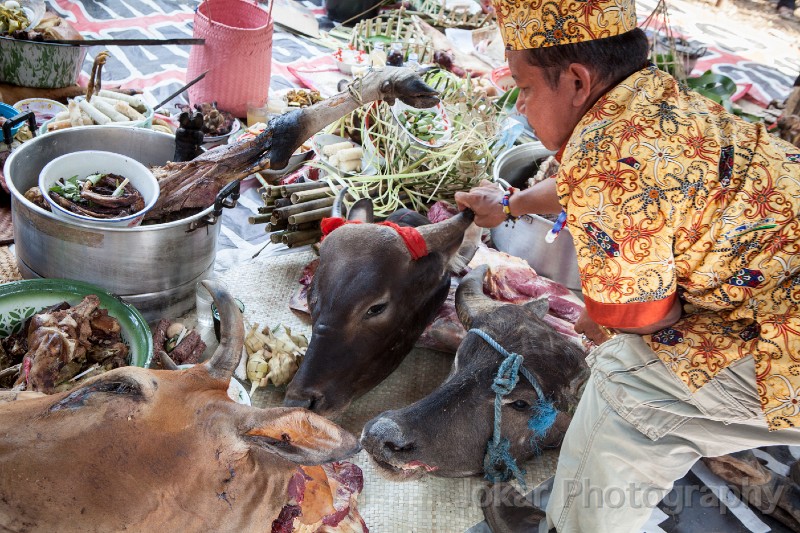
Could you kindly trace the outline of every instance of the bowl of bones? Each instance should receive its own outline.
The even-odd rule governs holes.
[[[132,158],[116,153],[92,150],[73,152],[53,159],[42,170],[39,176],[38,187],[54,216],[63,220],[107,228],[128,228],[138,226],[147,212],[154,206],[159,196],[159,184],[147,167]]]
[[[89,99],[83,96],[68,100],[67,110],[58,112],[54,117],[43,124],[39,131],[40,134],[80,126],[106,125],[110,126],[151,128],[154,113],[152,107],[148,106],[138,95],[129,95],[112,91],[102,90]]]
[[[33,279],[12,282],[0,285],[0,388],[19,387],[40,392],[53,393],[71,389],[90,377],[114,368],[127,365],[148,367],[152,356],[152,340],[147,323],[138,310],[97,286],[79,281],[60,279]]]

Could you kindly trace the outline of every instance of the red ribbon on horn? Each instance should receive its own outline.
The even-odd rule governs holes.
[[[415,260],[428,255],[428,249],[423,237],[417,229],[413,227],[403,227],[391,222],[381,222],[376,224],[389,227],[396,231],[403,241],[413,260]],[[340,227],[346,224],[361,224],[359,220],[348,221],[340,217],[328,217],[321,220],[321,228],[323,235],[323,239],[329,234]]]

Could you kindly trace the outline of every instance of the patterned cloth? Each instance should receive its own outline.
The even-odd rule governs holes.
[[[733,362],[752,352],[757,362],[756,383],[771,430],[800,424],[800,168],[800,150],[768,134],[762,125],[749,124],[726,112],[722,107],[680,86],[670,75],[651,67],[633,74],[601,98],[583,117],[565,146],[558,181],[559,198],[568,214],[567,224],[575,240],[587,310],[597,322],[610,327],[633,328],[657,322],[665,316],[678,297],[684,304],[684,314],[676,324],[644,338],[661,359],[693,390],[697,390]]]
[[[493,4],[506,48],[512,50],[529,49],[582,42],[615,36],[636,28],[637,19],[634,0],[594,0],[590,1],[570,0],[493,0]]]

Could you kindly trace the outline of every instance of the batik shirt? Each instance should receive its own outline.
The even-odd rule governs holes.
[[[800,425],[800,221],[800,149],[769,135],[763,126],[747,123],[725,111],[723,107],[681,86],[669,75],[651,66],[632,75],[604,95],[581,120],[565,146],[557,179],[558,191],[576,247],[587,311],[596,322],[609,327],[636,328],[662,320],[678,297],[683,305],[683,317],[673,326],[643,337],[661,359],[694,392],[732,363],[752,353],[756,362],[755,383],[770,430]]]

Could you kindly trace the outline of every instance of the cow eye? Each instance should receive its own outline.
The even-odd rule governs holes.
[[[370,307],[365,315],[365,318],[370,318],[379,315],[384,312],[387,307],[387,303],[378,304]]]
[[[93,388],[97,392],[101,392],[113,394],[137,394],[141,393],[138,382],[124,380],[122,381],[113,381],[97,383],[97,386]]]
[[[520,411],[524,411],[530,408],[530,404],[524,400],[517,400],[510,404],[510,406],[514,409]]]

